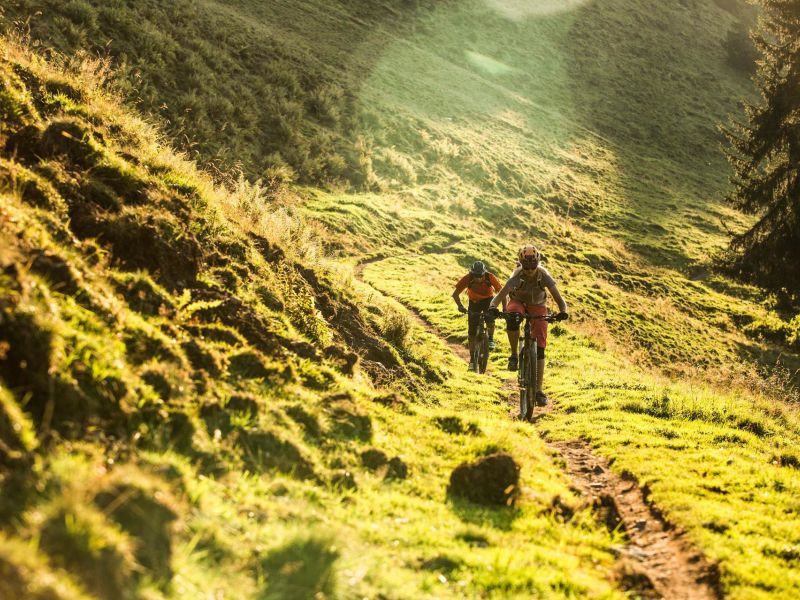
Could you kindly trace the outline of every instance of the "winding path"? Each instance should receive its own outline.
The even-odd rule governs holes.
[[[598,520],[611,530],[624,532],[625,543],[613,549],[617,557],[615,577],[620,588],[632,593],[633,597],[645,600],[718,600],[722,597],[717,566],[690,544],[684,533],[666,520],[654,504],[648,501],[648,489],[640,487],[634,479],[621,476],[613,472],[608,461],[594,454],[588,443],[582,440],[560,441],[545,438],[548,447],[564,461],[573,489],[581,495],[586,506],[590,506]],[[448,339],[415,309],[398,298],[393,298],[406,308],[420,327],[443,340],[453,353],[466,361],[469,357],[465,347]],[[367,265],[381,261],[386,257],[377,256],[357,264],[354,270],[355,277],[364,284],[363,271]],[[509,393],[509,404],[514,405],[510,415],[516,414],[515,382],[513,378],[506,378],[503,386]],[[535,423],[548,413],[558,410],[556,401],[537,413]]]

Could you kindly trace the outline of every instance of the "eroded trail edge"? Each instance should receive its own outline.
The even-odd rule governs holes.
[[[468,362],[470,358],[469,350],[462,344],[452,340],[446,336],[432,324],[416,309],[400,299],[396,297],[391,298],[401,304],[409,313],[414,321],[418,326],[432,335],[442,340],[456,356]],[[364,284],[372,286],[364,279],[363,272],[366,266],[385,260],[385,256],[379,255],[359,262],[354,268],[354,275],[357,280]]]
[[[619,528],[625,533],[627,544],[614,549],[618,555],[618,575],[620,587],[632,592],[638,597],[648,599],[662,598],[666,600],[715,600],[721,598],[718,568],[689,543],[683,532],[672,526],[647,499],[647,488],[642,489],[633,478],[620,476],[610,470],[608,461],[595,455],[589,445],[581,440],[566,441],[547,441],[548,446],[562,457],[574,488],[583,495],[609,529]]]

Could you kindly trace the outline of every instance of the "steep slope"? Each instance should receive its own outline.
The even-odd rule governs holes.
[[[57,67],[3,39],[0,57],[0,308],[0,595],[5,598],[138,598],[431,597],[560,595],[616,598],[611,533],[593,521],[540,441],[532,445],[525,429],[509,419],[497,383],[463,375],[460,363],[446,354],[443,344],[409,322],[397,304],[321,262],[312,227],[292,212],[296,192],[229,181],[230,189],[215,185],[192,165],[158,142],[159,134],[104,91],[96,63],[83,63],[81,71]],[[450,472],[458,463],[500,451],[511,452],[522,471],[515,505],[490,509],[445,496]],[[468,415],[481,404],[480,425]]]

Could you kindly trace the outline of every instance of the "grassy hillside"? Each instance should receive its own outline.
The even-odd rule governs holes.
[[[403,27],[403,21],[414,17],[415,11],[401,1],[384,4],[360,1],[351,6],[352,18],[340,23],[342,15],[326,3],[299,4],[248,2],[104,2],[92,0],[47,1],[11,0],[0,13],[5,29],[29,31],[33,38],[68,55],[84,52],[112,57],[120,74],[116,82],[125,95],[165,122],[171,136],[181,148],[204,163],[226,168],[239,165],[251,176],[298,178],[302,181],[327,183],[348,181],[359,187],[371,185],[356,125],[357,117],[353,95],[357,93],[359,80],[366,75],[362,64],[380,53],[380,41],[371,37],[353,46],[351,24]],[[313,33],[306,28],[314,22],[320,26]]]
[[[280,583],[288,571],[330,597],[618,596],[626,584],[610,552],[621,539],[595,523],[537,434],[557,440],[584,438],[624,476],[644,487],[650,501],[720,568],[722,591],[731,598],[780,598],[798,595],[798,423],[796,377],[800,319],[757,290],[714,273],[710,259],[745,221],[720,203],[728,175],[716,129],[753,90],[747,73],[731,64],[729,32],[753,16],[736,1],[408,2],[135,3],[51,2],[28,22],[33,39],[65,51],[108,49],[118,68],[116,88],[198,145],[182,145],[205,163],[241,163],[251,180],[219,176],[219,187],[155,142],[159,135],[80,78],[75,66],[64,74],[17,50],[6,50],[4,88],[3,220],[7,347],[3,364],[5,484],[30,491],[4,510],[4,567],[25,587],[66,569],[65,592],[108,597],[126,588],[144,597],[199,595],[201,589],[240,590],[252,597],[292,596]],[[538,243],[571,308],[573,319],[554,330],[547,385],[557,406],[534,430],[509,419],[503,343],[487,378],[473,378],[437,337],[418,328],[406,309],[413,308],[444,337],[462,342],[466,323],[453,309],[450,288],[471,261],[483,258],[501,277],[509,274],[520,242]],[[514,509],[488,510],[445,501],[446,477],[458,461],[505,448],[522,463],[522,497]],[[137,490],[159,490],[166,523],[155,538],[116,515],[109,485],[139,498]],[[407,465],[406,480],[363,467],[362,453],[374,447]],[[118,586],[109,592],[91,578],[101,561],[117,561]],[[36,10],[31,2],[12,0],[3,13],[7,28]],[[168,549],[168,570],[159,572],[144,548]],[[295,177],[318,188],[280,185]]]
[[[539,440],[532,445],[525,428],[509,420],[497,387],[474,376],[463,377],[460,361],[446,355],[443,343],[403,319],[400,306],[355,282],[339,281],[334,267],[320,268],[316,238],[287,206],[296,201],[289,190],[261,188],[242,182],[221,188],[158,142],[158,133],[107,96],[90,63],[81,72],[57,68],[3,40],[1,74],[2,312],[0,323],[0,486],[0,559],[2,596],[39,598],[336,597],[428,597],[564,595],[616,598],[610,550],[616,539],[590,517]],[[522,487],[516,506],[491,510],[445,497],[449,472],[457,463],[500,450],[510,451],[522,466]],[[479,426],[465,408],[484,403]]]

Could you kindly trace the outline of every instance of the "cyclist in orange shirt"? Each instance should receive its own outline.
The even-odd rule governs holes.
[[[452,296],[458,308],[461,313],[468,313],[468,333],[470,357],[470,370],[474,370],[474,361],[475,340],[479,324],[479,312],[486,312],[495,294],[501,290],[502,286],[496,276],[487,270],[483,261],[476,261],[472,266],[469,273],[460,279],[456,285]],[[489,340],[489,349],[493,350],[495,346],[493,338],[494,334],[494,320],[487,320],[487,332]],[[460,296],[466,289],[469,300],[468,309],[463,306]],[[502,303],[505,309],[505,302]]]

